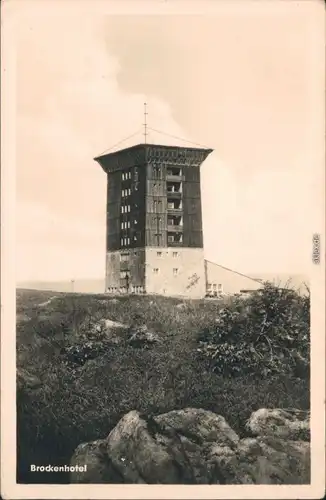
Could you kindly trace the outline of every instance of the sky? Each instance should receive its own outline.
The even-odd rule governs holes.
[[[77,1],[53,2],[45,0],[34,9],[32,1],[21,1],[15,16],[16,82],[16,278],[18,282],[94,278],[103,278],[105,269],[106,176],[93,158],[135,132],[140,132],[120,147],[142,142],[143,102],[148,102],[148,123],[151,128],[215,149],[202,166],[202,200],[205,255],[207,259],[244,273],[308,273],[311,265],[311,236],[323,228],[324,170],[323,99],[324,71],[322,2],[244,2],[246,9],[236,7],[236,2],[214,2],[213,12],[200,1],[201,11],[195,15],[185,9],[183,15],[171,13],[166,6],[165,16],[153,4],[162,7],[162,1],[152,2],[153,8],[128,14],[127,3],[122,16],[104,11],[102,0],[84,1],[79,11]],[[187,144],[150,131],[148,142],[183,145]]]

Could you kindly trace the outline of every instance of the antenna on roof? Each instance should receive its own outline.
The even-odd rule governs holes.
[[[144,141],[146,145],[147,139],[147,114],[148,116],[147,109],[147,104],[145,101],[144,106],[144,137]]]

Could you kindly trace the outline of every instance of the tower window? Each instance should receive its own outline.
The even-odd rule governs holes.
[[[124,208],[125,208],[122,204],[121,209],[121,213],[124,213]]]
[[[130,245],[130,239],[128,236],[127,241],[127,245]]]
[[[125,174],[126,173],[122,172],[122,180],[125,180]]]
[[[158,257],[161,257],[162,256],[162,252],[158,251],[157,254]]]
[[[172,254],[174,258],[178,257],[178,252],[173,252],[173,254]]]
[[[178,273],[178,268],[173,268],[173,275],[175,275],[175,277]]]
[[[170,193],[181,193],[182,189],[182,187],[181,182],[167,182],[167,192]]]
[[[131,188],[128,188],[128,195],[132,194],[131,193]]]
[[[168,233],[168,243],[182,243],[182,233]]]
[[[167,175],[170,176],[180,176],[182,175],[182,171],[181,168],[177,167],[171,167],[167,169]]]
[[[153,268],[153,272],[154,274],[158,274],[159,272],[159,268]]]
[[[120,241],[122,247],[123,245],[124,247],[124,240],[125,239],[121,238],[121,243]]]
[[[177,210],[183,209],[182,208],[182,203],[180,199],[173,199],[169,198],[167,199],[168,209]]]
[[[130,212],[130,205],[127,206],[127,211]]]

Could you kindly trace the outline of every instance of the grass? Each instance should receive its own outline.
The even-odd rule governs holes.
[[[68,464],[75,449],[80,443],[106,436],[124,414],[135,409],[152,415],[186,407],[200,407],[223,415],[236,432],[245,437],[244,424],[252,412],[263,407],[309,409],[309,380],[280,375],[265,379],[257,378],[248,375],[234,378],[212,373],[210,360],[198,355],[198,332],[215,324],[220,309],[233,300],[209,301],[183,301],[163,297],[135,296],[110,299],[106,296],[57,293],[17,290],[17,353],[18,365],[38,377],[43,383],[38,391],[22,387],[17,393],[18,438],[17,482],[69,482],[66,474],[29,474],[29,464],[42,465],[46,464],[61,465]],[[97,318],[107,318],[127,324],[144,323],[160,336],[161,342],[150,349],[136,349],[126,344],[108,346],[104,353],[81,366],[68,363],[60,353],[63,343],[73,344],[84,339],[82,326]],[[37,306],[53,297],[53,301],[43,306]]]

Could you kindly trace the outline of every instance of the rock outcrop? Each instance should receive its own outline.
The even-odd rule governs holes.
[[[252,414],[246,425],[246,427],[253,435],[278,437],[282,439],[310,441],[310,425],[309,420],[305,418],[305,412],[300,412],[296,410],[268,409],[260,409]]]
[[[154,344],[156,344],[160,342],[159,336],[155,332],[149,331],[146,325],[138,325],[140,326],[131,327],[129,332],[128,341],[127,339],[128,344],[134,347],[138,348],[145,347],[149,347]]]
[[[252,414],[247,424],[248,430],[255,433],[255,437],[242,439],[235,433],[222,416],[202,409],[187,408],[156,416],[145,416],[136,411],[131,411],[122,418],[106,439],[79,445],[72,458],[71,465],[87,466],[87,472],[71,472],[71,483],[116,483],[149,484],[308,484],[310,480],[310,445],[306,434],[288,434],[289,438],[284,439],[285,415],[281,414],[284,418],[278,430],[277,423],[273,422],[275,432],[272,434],[270,426],[263,424],[263,416],[270,419],[274,410],[259,410]],[[294,428],[294,416],[290,424]]]

